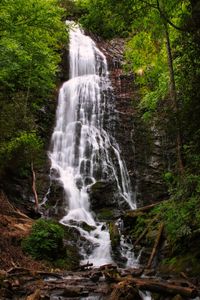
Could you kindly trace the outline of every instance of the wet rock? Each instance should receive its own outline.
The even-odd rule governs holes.
[[[102,272],[93,272],[95,273],[91,274],[90,279],[92,282],[98,282],[101,276],[102,276]]]
[[[96,213],[98,220],[102,221],[106,221],[117,220],[121,215],[121,211],[118,209],[114,207],[113,208],[107,207],[99,209],[98,210]],[[103,231],[103,228],[102,229]]]
[[[67,48],[63,48],[62,50],[61,57],[60,67],[59,76],[60,81],[63,82],[67,81],[69,78],[69,61],[68,56],[69,50]]]
[[[97,182],[91,186],[89,193],[90,195],[91,209],[95,211],[96,210],[107,207],[112,207],[116,201],[115,197],[116,187],[113,183],[114,182],[99,181]]]
[[[134,192],[136,192],[137,202],[139,206],[143,206],[167,197],[167,188],[162,179],[163,173],[173,164],[175,155],[175,147],[173,135],[169,129],[170,121],[164,119],[161,121],[152,115],[152,119],[149,123],[145,123],[142,118],[142,114],[138,109],[138,104],[141,98],[139,89],[134,80],[136,75],[132,73],[125,73],[123,69],[123,57],[125,40],[121,39],[116,39],[107,42],[103,41],[97,41],[98,45],[105,54],[107,58],[110,72],[110,77],[114,91],[115,97],[115,101],[116,117],[113,126],[116,140],[120,146],[122,158],[125,160]]]
[[[113,250],[120,245],[120,233],[118,227],[115,222],[111,222],[109,225],[109,230],[111,242],[111,246]]]
[[[66,201],[64,193],[64,190],[62,186],[59,182],[58,180],[52,180],[48,194],[46,196],[47,200],[45,204],[41,209],[41,210],[43,214],[56,219],[59,220],[66,214]]]

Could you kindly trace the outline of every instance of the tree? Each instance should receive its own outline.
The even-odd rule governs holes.
[[[12,161],[12,155],[19,151],[24,152],[38,153],[37,148],[33,152],[33,147],[37,146],[36,139],[40,145],[39,129],[37,117],[38,110],[44,106],[55,87],[55,81],[58,70],[58,65],[60,61],[60,51],[63,41],[67,43],[67,35],[62,19],[63,9],[60,9],[58,0],[1,0],[0,21],[1,28],[0,51],[1,62],[0,77],[0,102],[1,114],[0,129],[1,133],[0,146],[0,159],[4,159],[0,171],[8,164]],[[26,158],[30,163],[31,157],[24,156],[24,165],[26,165]],[[28,139],[28,144],[24,141]],[[24,150],[20,145],[24,145]]]

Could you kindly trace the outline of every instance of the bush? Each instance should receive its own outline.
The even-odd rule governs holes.
[[[30,236],[23,240],[22,245],[23,249],[32,256],[37,259],[44,259],[50,261],[63,257],[64,251],[63,239],[64,237],[64,231],[62,227],[54,222],[50,220],[39,219],[36,222],[33,226],[32,229]]]

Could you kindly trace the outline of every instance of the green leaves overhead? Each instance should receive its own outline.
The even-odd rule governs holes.
[[[13,89],[17,88],[24,89],[29,88],[37,89],[39,93],[45,93],[49,89],[53,87],[53,79],[58,66],[59,56],[55,51],[58,49],[64,35],[63,25],[60,20],[62,12],[61,8],[58,7],[56,0],[47,0],[49,1],[40,0],[36,1],[32,0],[29,1],[25,0],[3,0],[1,7],[0,20],[0,24],[2,24],[0,51],[1,59],[2,59],[1,64],[0,79],[3,85]]]
[[[39,152],[38,145],[42,148],[42,144],[39,135],[42,127],[39,123],[38,116],[38,110],[45,106],[53,90],[60,60],[61,47],[63,43],[67,44],[67,36],[66,27],[62,20],[63,10],[59,5],[59,0],[1,0],[0,9],[0,24],[1,28],[0,35],[1,36],[0,43],[0,104],[1,116],[0,129],[1,133],[0,146],[0,158],[2,161],[0,172],[1,173],[3,167],[12,160],[12,157],[17,153],[24,156],[24,164],[34,158]]]
[[[129,0],[125,1],[101,0],[79,0],[76,2],[78,6],[82,7],[83,13],[79,21],[87,28],[92,31],[97,33],[102,36],[106,38],[111,38],[117,35],[120,36],[127,36],[129,28],[130,28],[132,20],[132,16],[131,1]]]

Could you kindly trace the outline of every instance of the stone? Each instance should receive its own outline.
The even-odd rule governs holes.
[[[115,222],[111,222],[109,225],[109,230],[111,242],[111,246],[113,250],[120,245],[120,233],[118,227]]]
[[[91,209],[95,211],[102,208],[108,207],[112,207],[116,201],[114,197],[115,191],[116,186],[111,182],[102,181],[98,181],[92,185],[89,192],[90,196]]]

